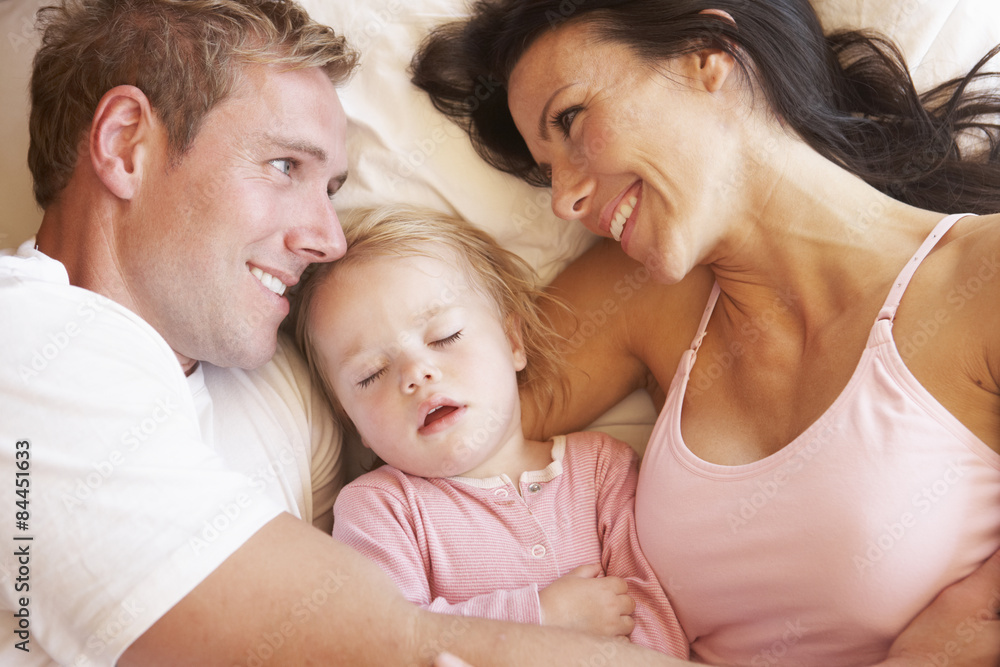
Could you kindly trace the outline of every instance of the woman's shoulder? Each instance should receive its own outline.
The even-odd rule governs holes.
[[[999,452],[1000,448],[996,435],[1000,419],[997,412],[997,397],[1000,393],[1000,310],[997,305],[1000,294],[1000,215],[967,216],[959,220],[921,265],[906,291],[893,325],[893,335],[902,360],[916,378],[938,401],[982,440]]]
[[[986,216],[969,216],[957,222],[952,237],[943,249],[941,264],[945,267],[944,302],[938,306],[957,317],[965,316],[973,332],[978,332],[985,346],[996,350],[996,343],[1000,342],[1000,310],[997,306],[1000,295],[1000,213]]]
[[[945,237],[938,251],[937,265],[940,278],[948,281],[951,286],[967,294],[983,292],[996,295],[1000,289],[1000,246],[1000,213],[996,214],[979,216],[971,215],[959,219]]]
[[[569,302],[583,322],[590,320],[597,327],[607,321],[626,319],[631,326],[641,324],[654,327],[653,331],[644,327],[639,333],[653,335],[662,342],[664,330],[693,335],[713,284],[713,275],[707,267],[697,267],[678,283],[668,285],[655,282],[647,268],[624,253],[620,245],[608,239],[601,239],[558,276],[549,287],[553,294]]]
[[[565,310],[543,306],[555,329],[565,340],[560,344],[568,369],[568,389],[562,398],[562,408],[536,415],[531,401],[523,401],[525,432],[535,438],[582,428],[636,389],[645,388],[655,391],[658,384],[669,381],[683,352],[693,339],[713,283],[712,273],[706,268],[699,267],[681,281],[671,285],[657,284],[643,265],[625,255],[619,244],[603,240],[598,242],[560,274],[549,287],[549,292],[569,307]]]

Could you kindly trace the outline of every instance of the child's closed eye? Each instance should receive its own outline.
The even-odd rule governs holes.
[[[460,330],[448,337],[431,342],[430,344],[435,346],[442,347],[446,346],[455,342],[461,338],[463,332]]]
[[[363,389],[368,387],[384,374],[386,369],[384,367],[373,373],[367,377],[358,382],[358,386]]]

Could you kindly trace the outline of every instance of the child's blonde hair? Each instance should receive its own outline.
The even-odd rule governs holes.
[[[518,383],[522,388],[531,387],[539,409],[543,411],[554,405],[557,396],[564,396],[566,387],[565,362],[557,352],[559,342],[563,340],[537,306],[542,300],[564,309],[561,302],[536,287],[534,271],[521,258],[500,246],[490,235],[459,218],[424,208],[397,205],[355,211],[343,221],[348,250],[344,257],[334,262],[318,265],[301,283],[294,299],[293,316],[295,341],[304,355],[314,382],[320,386],[344,426],[352,424],[321,368],[308,323],[317,288],[334,277],[339,270],[380,257],[422,255],[440,259],[440,247],[446,247],[465,263],[465,269],[473,285],[495,304],[504,326],[518,326],[528,363],[518,374]]]

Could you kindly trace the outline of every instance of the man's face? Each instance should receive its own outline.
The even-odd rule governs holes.
[[[275,66],[249,66],[237,90],[206,116],[190,149],[172,163],[166,152],[165,135],[155,147],[128,225],[115,240],[120,266],[134,309],[163,336],[187,369],[198,359],[222,366],[255,367],[265,363],[275,352],[277,327],[290,308],[283,290],[295,284],[308,264],[338,259],[345,250],[344,235],[330,199],[346,178],[346,118],[332,83],[319,68],[280,72]]]

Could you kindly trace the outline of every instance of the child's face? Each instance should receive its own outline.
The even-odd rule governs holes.
[[[379,258],[338,269],[317,291],[308,325],[325,375],[366,444],[385,462],[414,476],[435,477],[462,475],[485,477],[501,473],[505,447],[522,439],[516,373],[526,362],[519,335],[508,336],[495,305],[472,286],[456,256],[448,251],[443,260],[421,256]]]

